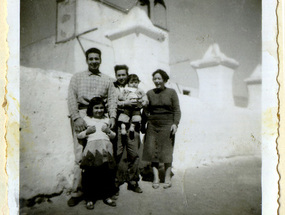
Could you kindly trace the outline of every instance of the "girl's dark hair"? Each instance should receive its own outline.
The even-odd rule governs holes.
[[[95,105],[102,104],[104,107],[104,111],[106,114],[106,109],[104,99],[100,97],[95,97],[91,99],[87,108],[87,116],[92,117],[93,115],[93,108]]]
[[[132,81],[136,81],[140,82],[139,77],[135,74],[130,74],[129,76],[128,74],[127,83],[129,83],[132,79]]]
[[[164,82],[166,82],[170,79],[169,78],[168,74],[164,71],[160,69],[156,70],[152,75],[154,77],[157,73],[160,74]]]

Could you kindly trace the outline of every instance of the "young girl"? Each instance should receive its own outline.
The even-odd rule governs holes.
[[[140,81],[137,75],[135,74],[129,74],[127,82],[129,87],[125,87],[121,93],[118,98],[119,101],[123,101],[130,100],[134,101],[138,104],[133,106],[124,108],[124,112],[119,115],[118,120],[121,126],[121,133],[122,135],[126,135],[126,124],[130,124],[129,133],[130,131],[130,137],[132,137],[132,135],[135,129],[136,125],[139,126],[141,122],[141,113],[140,111],[142,107],[147,105],[148,103],[147,97],[144,91],[138,88]]]
[[[103,199],[104,203],[110,206],[116,206],[116,203],[110,198],[116,193],[115,180],[115,163],[113,157],[113,149],[110,140],[117,135],[109,129],[108,124],[109,119],[105,115],[106,111],[103,99],[99,97],[94,97],[90,102],[87,111],[87,115],[84,119],[88,128],[77,135],[78,139],[87,139],[87,143],[84,149],[81,165],[82,173],[82,188],[86,201],[87,209],[94,209],[94,202],[99,199]]]

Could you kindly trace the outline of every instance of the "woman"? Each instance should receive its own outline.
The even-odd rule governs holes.
[[[113,156],[113,148],[110,139],[115,138],[116,134],[108,128],[109,119],[105,115],[106,110],[103,99],[99,97],[94,97],[90,102],[87,111],[87,115],[84,119],[87,125],[87,129],[81,132],[77,135],[78,139],[87,139],[87,143],[84,149],[81,165],[82,173],[82,186],[84,195],[86,199],[86,203],[87,209],[94,209],[94,202],[99,199],[103,199],[104,203],[110,206],[116,206],[116,204],[111,197],[115,194],[116,190],[115,183],[115,162]]]
[[[175,135],[181,116],[181,114],[178,97],[176,91],[170,88],[165,88],[165,83],[168,81],[169,77],[165,71],[161,70],[157,70],[152,74],[154,83],[156,88],[151,90],[147,92],[147,96],[149,101],[149,104],[146,110],[147,120],[147,126],[143,154],[143,160],[146,161],[151,162],[154,176],[152,187],[156,190],[159,186],[159,170],[158,172],[159,163],[164,163],[165,171],[165,183],[163,187],[166,189],[172,186],[171,180],[171,176],[172,156],[173,152]]]

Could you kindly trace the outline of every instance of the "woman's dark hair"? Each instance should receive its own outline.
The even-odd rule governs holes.
[[[168,74],[164,71],[160,69],[156,70],[152,75],[154,77],[157,73],[160,74],[164,82],[166,82],[170,79],[169,78]]]
[[[101,59],[101,51],[99,49],[95,48],[92,48],[88,49],[85,53],[86,60],[88,60],[88,55],[91,53],[95,53],[99,54],[99,55]]]
[[[129,76],[128,74],[127,83],[129,83],[132,79],[132,81],[136,81],[140,82],[139,77],[135,74],[130,74]]]
[[[102,104],[104,107],[104,111],[106,114],[106,109],[104,99],[100,97],[95,97],[91,99],[87,108],[87,116],[92,117],[93,115],[93,108],[95,105]]]
[[[126,74],[128,75],[128,70],[129,70],[128,66],[124,65],[117,65],[114,67],[115,73],[115,75],[117,75],[117,71],[120,70],[126,70]]]

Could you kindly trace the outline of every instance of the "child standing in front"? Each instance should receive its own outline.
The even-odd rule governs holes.
[[[81,132],[77,135],[78,139],[87,139],[87,143],[84,149],[82,161],[80,166],[82,170],[82,187],[86,202],[87,209],[93,209],[95,201],[102,198],[104,203],[110,206],[116,206],[116,202],[110,198],[117,192],[115,185],[115,162],[113,156],[113,148],[110,139],[114,138],[117,135],[108,127],[109,118],[104,114],[106,113],[105,104],[102,98],[98,97],[94,97],[90,102],[87,109],[87,115],[84,119],[87,125],[87,129]]]
[[[138,88],[140,81],[137,75],[135,74],[130,74],[127,81],[128,87],[125,87],[122,91],[118,98],[119,101],[123,101],[130,100],[135,101],[136,105],[135,105],[128,107],[124,107],[124,112],[119,115],[118,120],[119,123],[121,127],[121,133],[122,135],[126,135],[127,131],[126,130],[126,125],[130,123],[129,132],[130,138],[132,138],[134,134],[134,131],[136,126],[140,126],[141,120],[141,112],[142,107],[146,106],[148,103],[147,97],[144,91]]]

